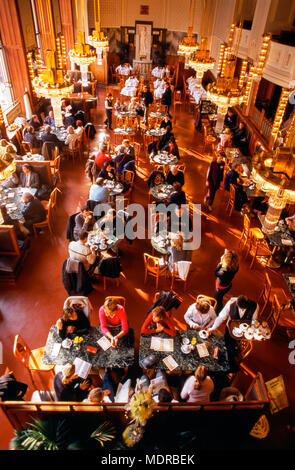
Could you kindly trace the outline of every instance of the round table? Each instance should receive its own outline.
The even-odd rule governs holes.
[[[151,129],[145,132],[145,134],[150,136],[159,137],[163,136],[165,133],[165,129],[161,128],[153,128],[155,129]]]
[[[100,230],[95,230],[88,233],[88,240],[87,242],[90,247],[94,246],[96,247],[98,252],[102,252],[115,247],[119,240],[115,236],[110,234],[106,234]]]
[[[127,127],[119,127],[114,130],[115,136],[121,135],[126,137],[135,136],[136,132],[136,130],[135,128]]]
[[[150,112],[149,115],[150,117],[160,119],[164,119],[167,114],[168,113],[157,111],[155,112]]]
[[[167,200],[172,192],[173,192],[173,187],[174,186],[163,183],[154,186],[151,191],[152,195],[155,199],[162,200]]]
[[[51,127],[51,133],[56,135],[59,141],[63,143],[65,143],[68,133],[65,127]],[[41,137],[44,132],[45,134],[45,130],[46,129],[42,128],[41,129],[37,131],[36,130],[34,134],[37,140],[41,140]]]
[[[177,157],[175,155],[171,154],[167,154],[161,153],[162,154],[157,154],[151,157],[152,162],[156,164],[165,166],[170,165],[176,164],[178,161]]]
[[[25,154],[27,155],[17,155],[17,156],[16,160],[20,161],[21,160],[25,162],[36,161],[44,161],[45,159],[43,155],[39,154],[30,154],[32,155]]]
[[[165,256],[168,255],[169,251],[170,243],[169,237],[169,233],[161,231],[157,236],[153,236],[151,239],[151,243],[153,248],[158,252]]]
[[[118,195],[122,193],[124,189],[124,187],[122,183],[118,182],[114,183],[114,181],[110,180],[105,180],[104,185],[109,191],[109,195],[112,196]]]

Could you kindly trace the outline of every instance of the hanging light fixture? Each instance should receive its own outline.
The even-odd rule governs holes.
[[[45,50],[45,63],[46,65],[37,77],[35,77],[32,83],[37,96],[46,98],[51,100],[51,104],[53,109],[55,125],[57,127],[63,126],[63,123],[61,109],[61,100],[73,92],[74,86],[71,79],[63,74],[63,70],[57,67],[56,64],[55,52],[51,50]]]
[[[102,64],[103,53],[109,51],[109,43],[108,39],[101,30],[100,9],[100,0],[94,0],[95,23],[95,29],[92,34],[88,39],[89,44],[96,49],[97,56],[97,60],[98,66]]]
[[[82,0],[82,8],[83,12],[82,17],[82,23],[80,19],[78,4],[78,0],[75,0],[75,8],[78,27],[78,43],[75,44],[75,48],[69,51],[68,55],[71,61],[72,70],[75,70],[75,64],[79,65],[81,72],[82,86],[88,86],[88,66],[96,61],[96,54],[95,49],[91,48],[89,44],[85,44],[85,36],[84,13],[84,0]]]
[[[196,40],[192,33],[194,27],[189,24],[193,25],[195,10],[195,0],[194,0],[194,4],[193,13],[192,12],[192,4],[193,0],[190,0],[190,4],[188,22],[188,34],[179,45],[178,48],[177,54],[185,57],[185,68],[189,68],[189,60],[191,56],[199,47],[199,45]]]
[[[201,44],[200,49],[194,52],[189,60],[189,67],[193,68],[196,73],[196,77],[199,81],[200,86],[204,73],[208,70],[214,68],[215,63],[215,59],[210,56],[210,52],[207,48],[208,34],[209,29],[210,17],[211,10],[208,9],[208,2],[205,0],[203,12],[201,34]]]

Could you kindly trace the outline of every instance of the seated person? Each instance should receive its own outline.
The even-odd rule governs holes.
[[[22,164],[22,171],[20,174],[19,186],[21,187],[28,188],[32,188],[39,189],[40,185],[40,181],[39,174],[35,172],[32,170],[32,166],[28,164],[24,164],[23,166]]]
[[[131,97],[131,99],[127,109],[129,110],[127,111],[132,111],[136,112],[136,110],[139,105],[137,97]]]
[[[78,138],[77,134],[76,134],[73,126],[71,124],[69,127],[68,125],[67,132],[68,134],[65,141],[65,145],[68,145],[68,148],[71,150],[75,149]]]
[[[173,184],[173,191],[170,195],[168,199],[168,205],[171,204],[175,204],[179,206],[183,204],[186,204],[186,196],[183,190],[182,189],[182,185],[177,181],[176,180]]]
[[[1,187],[4,189],[14,188],[18,186],[19,184],[19,178],[16,172],[14,172],[9,178],[2,183],[1,182]]]
[[[263,197],[263,196],[261,197],[255,197],[253,201],[252,208],[253,212],[257,213],[258,214],[266,214],[266,213],[268,209],[268,196]]]
[[[160,139],[158,137],[154,136],[152,136],[152,141],[148,146],[148,151],[149,159],[152,156],[157,154],[159,149],[159,145]]]
[[[172,165],[170,169],[167,174],[166,180],[167,184],[173,185],[174,182],[178,182],[182,187],[184,184],[184,173],[181,171],[177,169],[179,168],[175,165]]]
[[[35,131],[38,131],[42,125],[42,124],[39,119],[37,115],[32,115],[31,119],[29,121],[29,125],[33,127]]]
[[[244,155],[248,153],[248,147],[245,123],[241,121],[239,124],[238,128],[233,129],[233,136],[232,141],[234,146],[238,147]]]
[[[64,308],[62,316],[59,320],[58,318],[56,325],[58,329],[58,333],[61,338],[64,339],[69,335],[73,333],[76,335],[81,335],[87,333],[90,327],[90,323],[88,319],[82,310],[77,305],[72,307]]]
[[[117,347],[119,339],[125,336],[129,331],[127,316],[124,307],[118,303],[114,299],[108,298],[105,302],[103,306],[99,309],[99,315],[100,327],[101,331],[105,336],[109,338],[113,347]]]
[[[110,137],[108,134],[101,134],[99,137],[99,151],[101,151],[103,146],[106,146],[106,149],[104,150],[107,155],[109,155],[112,150],[112,147]]]
[[[62,143],[54,133],[52,133],[52,130],[50,126],[48,125],[47,124],[44,130],[46,131],[41,135],[41,140],[44,144],[44,142],[49,142],[57,144],[55,145],[59,147],[60,147]]]
[[[82,262],[84,267],[87,272],[94,266],[97,261],[96,250],[94,246],[90,248],[87,244],[88,240],[88,233],[84,230],[80,230],[78,233],[78,241],[74,241],[70,242],[69,247],[69,255],[71,259]]]
[[[156,374],[155,379],[161,380],[162,385],[158,385],[155,383],[151,383],[151,381],[147,375],[143,375],[140,379],[140,386],[143,388],[148,388],[153,397],[153,400],[158,403],[167,403],[172,402],[176,403],[178,401],[173,399],[173,396],[167,382],[167,377],[165,371],[159,369]]]
[[[233,184],[235,188],[235,199],[234,206],[235,210],[239,211],[242,209],[243,205],[247,203],[248,201],[247,195],[242,186],[240,180],[241,167],[239,163],[232,163],[230,166],[231,168],[225,177],[224,184],[224,189],[229,192],[230,188],[230,184]]]
[[[193,403],[200,402],[210,402],[210,395],[214,389],[214,383],[208,375],[208,369],[204,366],[199,366],[196,370],[194,375],[190,376],[186,381],[184,385],[180,395],[182,400]]]
[[[128,373],[128,369],[113,369],[115,368],[110,369],[108,368],[104,376],[102,384],[102,390],[104,394],[104,401],[112,403],[116,401],[116,394],[118,390],[119,385],[125,386],[126,398],[122,399],[122,395],[119,400],[121,403],[122,401],[126,403],[129,402],[130,394],[130,388],[131,380],[129,377],[127,380]],[[126,389],[126,385],[129,387]]]
[[[110,390],[102,390],[102,388],[98,387],[91,389],[86,399],[83,400],[83,402],[90,403],[100,403],[104,402],[107,403],[111,403],[111,401],[109,397],[110,393],[111,393]]]
[[[172,234],[171,237],[171,245],[169,249],[170,254],[168,259],[169,269],[171,272],[176,269],[177,269],[177,264],[174,268],[174,263],[176,263],[179,261],[185,261],[186,259],[187,252],[183,250],[183,237],[179,234]]]
[[[88,232],[92,231],[95,223],[96,221],[93,215],[93,214],[86,205],[81,208],[81,212],[75,217],[74,236],[74,237],[76,241],[79,239],[78,236],[79,231],[82,230]]]
[[[122,144],[116,147],[116,152],[120,154],[124,153],[125,154],[131,157],[132,157],[133,161],[135,158],[135,153],[134,148],[130,143],[128,139],[123,139]]]
[[[117,180],[117,176],[115,166],[113,161],[108,161],[104,162],[103,166],[100,172],[99,173],[99,177],[103,178],[103,180],[110,180],[115,181]]]
[[[128,153],[120,153],[116,156],[115,160],[117,171],[117,172],[120,176],[123,172],[125,168],[124,168],[128,163],[132,161],[134,162],[134,158]]]
[[[193,226],[192,221],[189,215],[188,205],[184,209],[180,206],[176,206],[173,214],[168,213],[167,220],[167,231],[174,233],[179,233],[183,238],[185,242],[192,242],[192,232]]]
[[[72,115],[72,107],[67,100],[63,99],[61,102],[61,110],[63,114],[67,117]]]
[[[154,308],[147,317],[144,322],[141,328],[141,334],[151,334],[163,332],[171,336],[176,336],[176,330],[171,319],[166,311],[163,307],[159,306]]]
[[[22,231],[22,226],[19,221],[20,220],[12,219],[10,216],[7,211],[6,205],[2,204],[4,205],[0,205],[0,215],[2,214],[3,221],[3,225],[12,225],[14,228],[15,232],[18,242],[19,247],[22,248],[23,244],[23,241],[28,233],[27,229],[26,229]]]
[[[164,149],[164,147],[168,144],[170,140],[173,135],[171,131],[171,127],[169,126],[168,125],[165,129],[165,133],[161,136],[158,147],[160,151]]]
[[[178,161],[180,159],[179,152],[179,150],[173,134],[171,134],[169,141],[163,146],[162,151],[167,151],[168,153],[173,155],[177,157]]]
[[[45,117],[44,122],[45,125],[50,125],[48,126],[53,127],[55,126],[54,115],[53,111],[51,111],[53,110],[49,111],[48,116]]]
[[[75,373],[75,364],[67,364],[63,366],[62,371],[56,374],[54,378],[53,384],[56,397],[58,401],[83,401],[88,395],[92,382],[90,378],[84,380],[78,377]]]
[[[27,192],[23,194],[23,199],[24,205],[22,211],[22,213],[24,220],[23,226],[31,233],[33,232],[33,224],[38,223],[45,221],[47,216],[46,211],[40,200],[35,198],[31,193]]]
[[[95,158],[95,162],[97,166],[99,169],[100,171],[102,168],[104,163],[108,161],[111,162],[112,162],[112,158],[109,154],[105,153],[107,152],[107,145],[103,144],[100,149],[100,150]]]
[[[220,143],[222,148],[228,147],[232,147],[232,140],[231,135],[232,137],[231,131],[229,127],[226,127],[223,132],[223,133],[220,134]]]
[[[228,109],[228,111],[225,117],[224,126],[229,128],[232,129],[236,127],[237,117],[235,113],[234,113],[232,109]]]
[[[89,199],[101,203],[107,203],[109,195],[109,190],[104,185],[104,178],[100,177],[98,177],[95,182],[90,188],[89,195]]]
[[[101,230],[107,234],[111,234],[115,236],[116,236],[116,221],[117,223],[116,211],[112,208],[107,211],[107,212],[105,216],[100,219],[97,223]]]
[[[184,316],[185,321],[190,329],[201,329],[208,328],[212,326],[216,318],[216,314],[213,308],[208,301],[204,299],[200,299],[200,300],[192,304],[188,309]]]
[[[171,130],[172,128],[172,123],[168,115],[165,115],[164,119],[161,121],[160,128],[166,129],[164,128],[170,127]]]
[[[34,134],[34,128],[31,126],[29,126],[26,133],[23,138],[23,141],[31,144],[33,149],[37,147],[37,141]]]
[[[78,119],[76,122],[76,126],[77,126],[75,130],[75,133],[80,141],[81,141],[82,137],[83,139],[84,129],[83,123],[82,121]]]

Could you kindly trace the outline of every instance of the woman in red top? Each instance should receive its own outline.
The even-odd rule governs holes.
[[[99,313],[100,327],[103,334],[109,338],[113,347],[116,347],[118,343],[118,339],[124,336],[128,333],[129,329],[127,317],[124,307],[116,302],[114,299],[107,299],[102,307],[100,308]],[[121,330],[115,335],[112,334],[119,330],[117,329],[121,326]]]
[[[95,162],[97,166],[99,169],[100,170],[102,169],[103,165],[106,161],[112,161],[112,157],[104,152],[108,151],[107,150],[107,146],[104,144],[103,144],[95,159]]]
[[[141,330],[141,334],[149,334],[153,333],[164,332],[172,336],[176,336],[176,331],[174,326],[172,322],[164,308],[160,306],[154,308],[148,316],[142,326]]]

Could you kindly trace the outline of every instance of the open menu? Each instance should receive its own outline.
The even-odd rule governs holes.
[[[163,359],[163,361],[164,363],[170,371],[171,371],[177,368],[178,367],[178,363],[175,360],[171,355],[170,355]]]
[[[57,357],[60,351],[61,347],[61,343],[54,343],[51,354],[52,357]]]
[[[151,339],[151,344],[150,348],[155,351],[168,352],[173,352],[174,350],[174,340],[171,338],[166,338],[154,337],[154,335]]]
[[[91,364],[79,358],[75,358],[74,362],[73,363],[75,366],[75,373],[80,377],[84,379],[86,379],[91,369]]]
[[[97,343],[104,351],[108,350],[111,346],[111,342],[109,341],[107,337],[103,336],[97,341]]]
[[[150,384],[153,385],[152,394],[153,396],[158,395],[158,393],[160,389],[165,387],[166,385],[166,383],[162,376],[154,378],[150,382]]]
[[[209,353],[207,347],[204,343],[201,343],[196,345],[198,353],[200,357],[201,358],[209,356]]]

